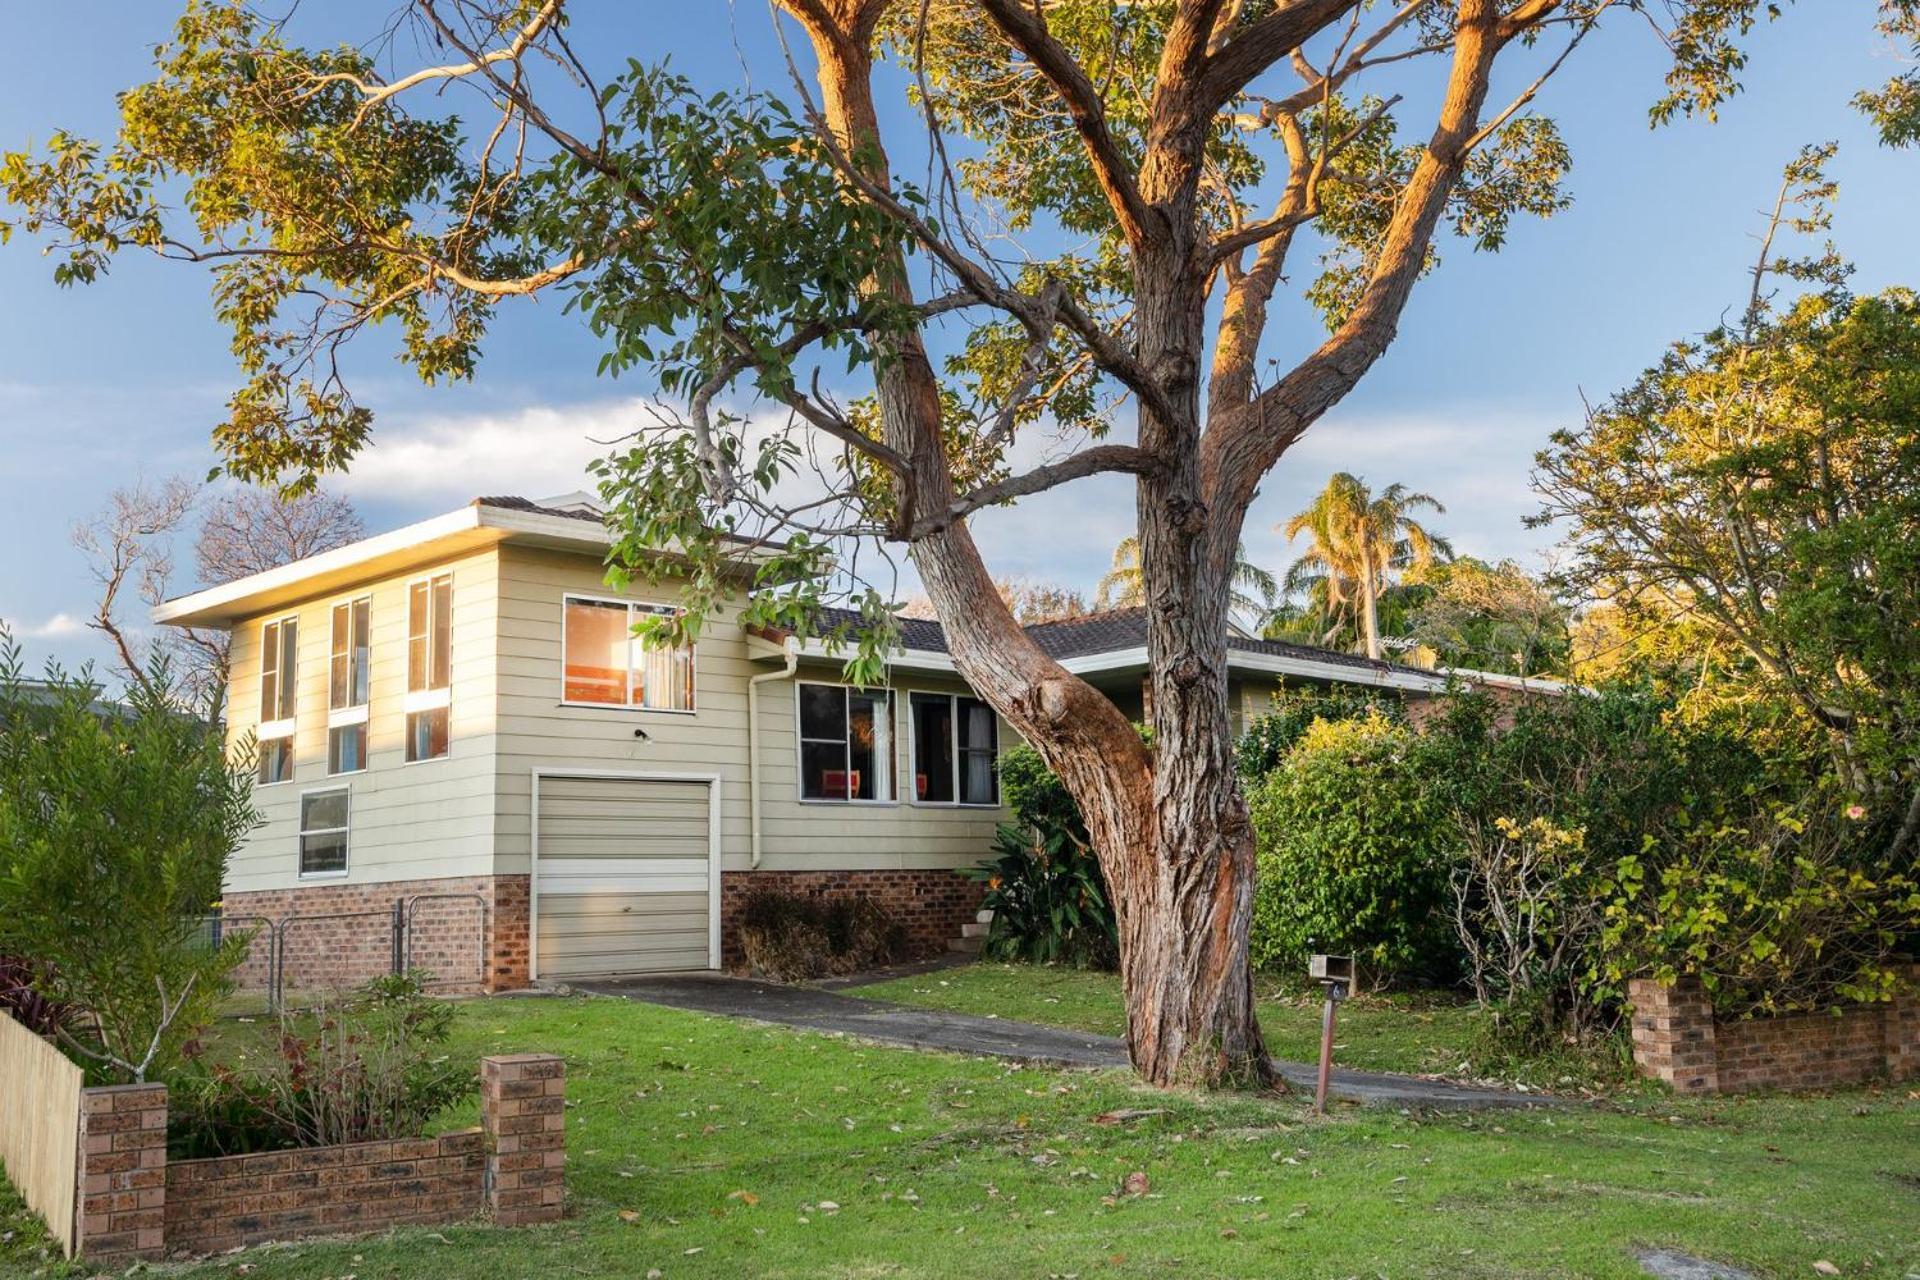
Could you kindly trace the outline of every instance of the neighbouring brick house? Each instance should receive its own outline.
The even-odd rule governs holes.
[[[334,975],[381,971],[394,960],[382,913],[408,912],[409,961],[444,974],[467,966],[491,990],[551,979],[723,966],[738,959],[734,928],[743,898],[756,885],[867,894],[886,904],[924,949],[958,937],[978,906],[980,886],[955,872],[983,860],[1004,810],[994,762],[1013,734],[958,678],[938,624],[908,619],[884,688],[851,688],[823,645],[748,630],[731,602],[683,649],[645,648],[629,636],[636,618],[676,607],[675,557],[662,553],[656,573],[614,590],[602,572],[610,539],[599,512],[583,494],[540,502],[503,496],[160,605],[156,621],[232,632],[229,728],[236,747],[253,746],[262,823],[231,862],[224,909],[234,920],[289,918],[280,955],[288,984],[301,985],[300,964],[325,964]],[[1447,674],[1235,635],[1230,642],[1230,699],[1237,725],[1261,713],[1281,683],[1371,685],[1423,700],[1446,687]],[[1144,613],[1122,610],[1030,628],[1045,650],[1138,716],[1147,658]],[[1498,690],[1558,689],[1552,682],[1473,676]]]

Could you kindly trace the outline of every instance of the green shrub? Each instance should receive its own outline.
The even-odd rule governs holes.
[[[1022,742],[1003,752],[998,765],[1003,797],[1015,813],[1015,822],[998,828],[991,859],[969,872],[989,885],[982,905],[995,914],[984,952],[992,957],[1110,969],[1118,963],[1117,920],[1089,834],[1069,791],[1032,747]]]
[[[1443,908],[1447,884],[1441,815],[1425,782],[1416,734],[1375,711],[1357,719],[1313,722],[1249,797],[1258,845],[1258,872],[1252,932],[1253,961],[1259,968],[1298,972],[1310,951],[1351,954],[1368,973],[1368,985],[1402,978],[1450,978],[1457,967]]]
[[[227,758],[222,730],[181,711],[160,693],[168,683],[163,665],[133,690],[124,709],[103,705],[97,684],[50,669],[46,685],[30,688],[22,678],[19,648],[0,630],[0,953],[22,958],[44,997],[77,1011],[59,1027],[57,1042],[102,1083],[163,1077],[221,997],[228,973],[245,956],[248,938],[240,934],[211,949],[202,938],[202,919],[218,902],[227,858],[255,822],[250,773]]]
[[[906,958],[906,931],[877,904],[865,896],[817,896],[762,890],[749,897],[743,907],[740,928],[741,945],[752,971],[777,982],[795,982],[882,967]]]
[[[989,885],[982,904],[994,913],[984,951],[989,958],[1109,969],[1118,963],[1118,927],[1097,860],[1090,848],[1057,822],[1047,829],[1038,825],[1003,824],[997,829],[993,860],[970,872]]]
[[[477,1084],[475,1063],[453,1061],[438,1051],[451,1033],[454,1005],[426,995],[427,975],[414,972],[375,979],[334,1005],[282,1016],[272,1048],[236,1064],[194,1062],[169,1078],[169,1152],[175,1159],[417,1137],[436,1114],[474,1094]]]
[[[1316,721],[1342,721],[1377,715],[1399,725],[1407,722],[1404,703],[1398,695],[1335,685],[1325,689],[1282,689],[1273,696],[1271,710],[1254,720],[1236,744],[1236,767],[1243,781],[1257,782],[1275,769]]]

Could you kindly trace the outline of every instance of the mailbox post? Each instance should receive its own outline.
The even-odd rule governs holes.
[[[1330,1080],[1337,1004],[1350,994],[1354,979],[1354,963],[1351,957],[1319,954],[1312,954],[1309,963],[1309,978],[1323,986],[1325,994],[1322,1022],[1322,1034],[1315,1103],[1316,1114],[1324,1114]]]

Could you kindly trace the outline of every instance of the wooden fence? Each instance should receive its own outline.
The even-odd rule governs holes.
[[[0,1164],[28,1205],[43,1217],[69,1257],[74,1252],[77,1149],[83,1072],[51,1045],[4,1013],[0,1013]]]

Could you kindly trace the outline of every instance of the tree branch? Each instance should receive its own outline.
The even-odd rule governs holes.
[[[1009,500],[1042,492],[1080,478],[1105,473],[1147,474],[1162,464],[1153,456],[1131,445],[1102,445],[1086,449],[1058,462],[1039,465],[1029,471],[980,487],[958,497],[942,511],[918,519],[908,532],[908,541],[916,541],[943,530],[975,510]]]
[[[1030,10],[1014,0],[981,0],[981,6],[1012,46],[1028,58],[1053,87],[1070,116],[1126,239],[1135,246],[1144,244],[1157,226],[1139,190],[1136,172],[1107,127],[1102,96],[1070,54],[1047,30],[1043,9],[1037,3]]]

